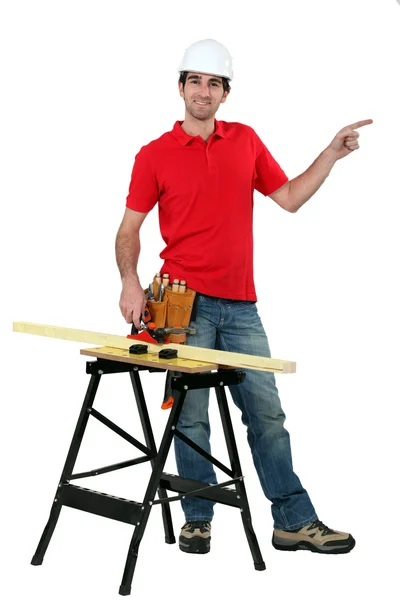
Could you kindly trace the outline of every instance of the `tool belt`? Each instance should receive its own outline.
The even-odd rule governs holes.
[[[169,288],[165,289],[163,297],[161,301],[147,299],[147,306],[151,316],[151,320],[155,323],[156,327],[185,327],[189,326],[196,293],[196,291],[186,287],[185,292],[174,292]],[[176,334],[171,333],[166,338],[172,343],[186,343],[187,333]],[[154,291],[154,298],[158,298],[159,285],[154,277],[153,283]],[[146,288],[145,293],[148,293]]]

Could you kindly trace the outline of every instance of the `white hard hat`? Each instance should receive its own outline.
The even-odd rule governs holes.
[[[206,39],[194,43],[190,46],[186,50],[179,68],[179,72],[186,71],[204,73],[224,77],[230,80],[233,79],[232,58],[227,48],[218,42],[212,39]]]

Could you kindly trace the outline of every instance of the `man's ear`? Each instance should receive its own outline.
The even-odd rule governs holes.
[[[182,83],[180,82],[178,82],[178,86],[180,95],[183,99],[184,97],[184,87]]]
[[[226,100],[230,92],[230,90],[226,90],[228,91],[225,91],[221,100],[221,103],[224,103]]]

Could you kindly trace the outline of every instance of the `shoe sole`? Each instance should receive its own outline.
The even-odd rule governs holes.
[[[305,541],[297,542],[293,542],[289,540],[281,540],[285,543],[278,544],[275,540],[273,536],[272,540],[272,544],[275,549],[283,551],[289,551],[306,550],[317,553],[326,554],[342,554],[350,552],[355,546],[355,540],[351,535],[350,543],[345,546],[336,547],[334,546],[326,546],[320,545],[319,547],[314,544]]]
[[[208,553],[210,550],[210,543],[211,537],[206,539],[201,538],[197,536],[190,539],[186,538],[187,537],[180,536],[179,541],[179,546],[180,550],[187,553],[204,554]]]

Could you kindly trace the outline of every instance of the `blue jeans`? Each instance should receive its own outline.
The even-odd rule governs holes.
[[[244,369],[246,376],[244,382],[230,387],[230,392],[236,406],[241,410],[243,423],[247,428],[247,436],[254,462],[264,494],[272,503],[272,513],[275,529],[295,529],[318,518],[307,492],[293,470],[289,434],[284,427],[285,415],[281,407],[273,373]],[[227,300],[198,294],[196,313],[191,323],[197,330],[195,335],[188,335],[188,345],[270,357],[269,344],[255,302]],[[210,454],[210,427],[208,413],[209,389],[189,390],[186,396],[178,424],[178,429]],[[174,440],[177,468],[180,476],[210,483],[218,483],[212,464],[175,436]],[[212,521],[214,502],[198,498],[187,498],[181,502],[187,521],[201,520]]]

